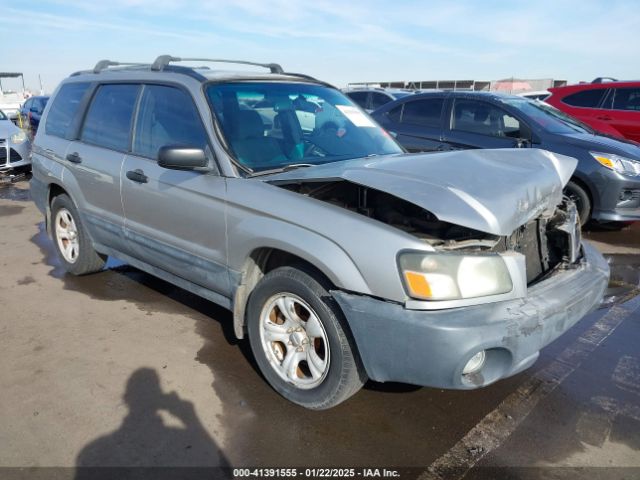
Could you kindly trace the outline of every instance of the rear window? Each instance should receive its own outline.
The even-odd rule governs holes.
[[[591,90],[585,90],[569,95],[562,100],[563,103],[572,106],[586,108],[596,108],[600,103],[607,89],[593,89]]]
[[[70,83],[63,85],[54,99],[48,114],[45,129],[47,135],[52,135],[64,138],[68,138],[69,128],[77,113],[82,99],[84,95],[89,87],[90,83]]]
[[[444,103],[444,98],[433,98],[431,99],[424,99],[412,101],[405,103],[403,116],[402,117],[402,123],[412,124],[416,125],[425,126],[439,127],[441,115]]]
[[[131,121],[139,88],[138,85],[125,84],[127,85],[102,85],[96,93],[88,110],[81,134],[81,141],[103,147],[126,152],[129,148],[129,142],[131,126]]]

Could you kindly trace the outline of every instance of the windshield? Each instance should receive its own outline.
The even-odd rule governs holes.
[[[567,115],[553,107],[545,103],[521,98],[508,98],[501,101],[517,109],[526,115],[549,133],[562,134],[587,133],[591,133],[591,129],[577,120]]]
[[[280,169],[290,166],[310,166],[342,160],[378,155],[402,153],[401,147],[346,96],[336,90],[322,86],[296,83],[264,83],[245,82],[241,83],[210,84],[206,91],[217,120],[236,159],[241,165],[255,172]]]

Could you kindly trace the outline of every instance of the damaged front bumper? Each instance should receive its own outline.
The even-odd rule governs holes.
[[[426,386],[455,389],[470,389],[485,386],[526,369],[536,361],[540,350],[561,335],[600,304],[609,276],[609,268],[604,258],[591,245],[583,244],[584,255],[580,262],[570,269],[560,270],[529,288],[526,298],[436,311],[410,310],[399,304],[339,291],[331,292],[344,312],[354,337],[365,369],[370,379],[381,382],[394,381]],[[481,351],[485,352],[483,367],[474,373],[462,374],[468,361]]]

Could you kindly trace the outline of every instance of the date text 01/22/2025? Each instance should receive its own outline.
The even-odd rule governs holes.
[[[396,470],[381,468],[278,468],[243,468],[243,469],[233,469],[233,478],[239,479],[244,478],[296,478],[296,477],[313,479],[318,478],[400,478],[400,473]]]

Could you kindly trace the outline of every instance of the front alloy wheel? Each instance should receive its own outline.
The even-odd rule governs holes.
[[[266,274],[258,283],[248,299],[246,317],[249,340],[257,364],[265,378],[276,391],[289,400],[310,409],[326,409],[341,403],[360,389],[367,379],[345,318],[329,291],[333,288],[326,278],[312,268],[305,265],[280,267]]]
[[[310,389],[320,384],[326,376],[329,369],[330,359],[330,352],[328,339],[325,330],[316,313],[306,302],[296,295],[289,293],[283,293],[272,296],[266,303],[260,317],[260,333],[262,345],[271,366],[282,379],[291,383],[296,387],[302,389]]]

